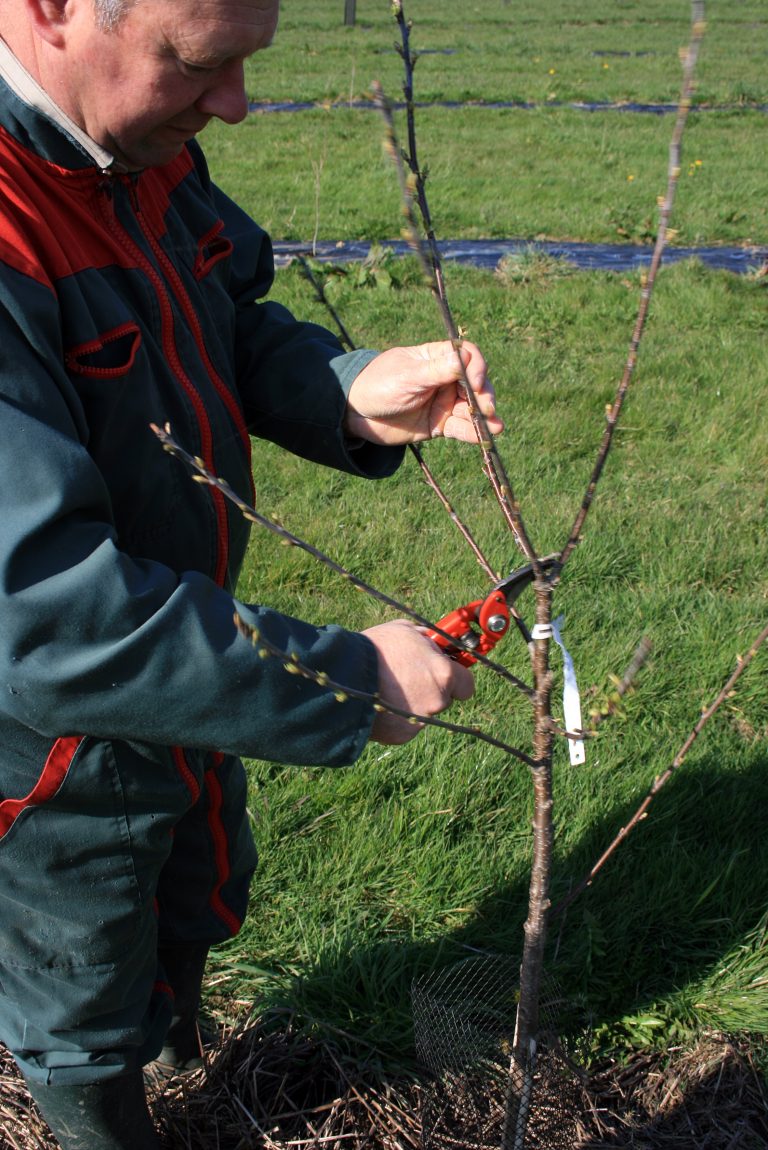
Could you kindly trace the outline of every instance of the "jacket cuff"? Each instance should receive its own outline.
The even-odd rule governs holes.
[[[361,438],[344,437],[343,444],[350,471],[368,478],[385,478],[393,474],[399,467],[404,458],[405,446],[392,447],[373,444]],[[345,398],[348,396],[354,381],[360,373],[380,352],[367,349],[358,349],[333,359],[332,367],[337,376]]]

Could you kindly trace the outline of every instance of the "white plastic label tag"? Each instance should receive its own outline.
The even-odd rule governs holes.
[[[553,638],[562,651],[564,668],[563,705],[565,727],[567,732],[576,732],[582,730],[581,705],[573,661],[561,638],[560,631],[565,616],[561,615],[551,623]],[[585,745],[583,740],[576,740],[568,738],[570,762],[572,766],[583,765],[586,760]]]

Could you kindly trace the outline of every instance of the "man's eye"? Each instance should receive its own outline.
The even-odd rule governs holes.
[[[179,63],[185,73],[191,76],[199,76],[208,74],[217,71],[217,66],[197,64],[188,61],[180,60]]]

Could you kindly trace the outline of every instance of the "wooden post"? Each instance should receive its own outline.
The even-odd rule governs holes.
[[[344,24],[348,26],[354,26],[356,21],[356,0],[345,0],[345,7]]]

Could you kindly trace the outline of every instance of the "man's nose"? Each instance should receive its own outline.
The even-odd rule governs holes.
[[[229,124],[236,124],[244,119],[248,111],[248,101],[245,90],[244,75],[244,65],[242,61],[232,61],[216,78],[209,88],[200,96],[195,105],[197,111],[206,116],[215,117]]]

